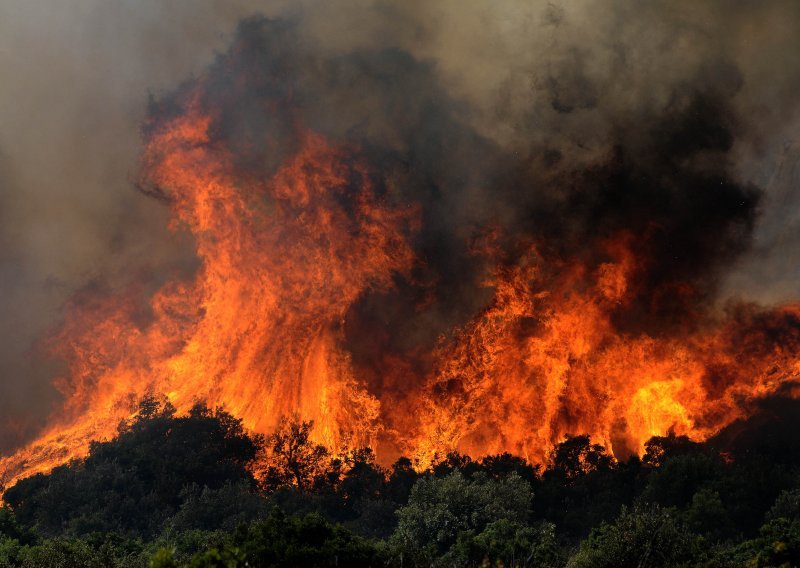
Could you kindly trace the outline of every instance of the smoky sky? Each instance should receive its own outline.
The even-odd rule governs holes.
[[[766,303],[795,299],[800,293],[798,266],[800,119],[796,97],[800,83],[800,7],[795,3],[742,1],[699,6],[692,2],[417,2],[343,1],[327,3],[189,0],[172,2],[75,0],[32,3],[13,0],[0,5],[0,330],[0,446],[9,447],[35,430],[59,398],[50,386],[54,363],[42,361],[33,345],[59,319],[64,302],[78,290],[99,281],[113,290],[135,277],[157,282],[173,274],[190,272],[194,263],[190,238],[166,231],[167,206],[137,189],[142,128],[165,114],[195,76],[208,78],[204,103],[222,110],[212,134],[234,151],[242,167],[266,176],[295,145],[292,117],[333,139],[356,146],[394,184],[388,199],[422,204],[422,229],[414,245],[423,262],[411,281],[400,281],[392,297],[367,296],[355,307],[348,335],[362,364],[385,343],[430,341],[442,330],[465,321],[487,298],[478,286],[483,266],[467,253],[467,240],[481,225],[498,225],[509,235],[542,238],[561,255],[581,255],[583,244],[624,229],[631,230],[651,263],[637,281],[641,300],[621,327],[652,332],[681,325],[685,315],[733,295]],[[697,292],[677,306],[651,298],[685,281]],[[400,332],[372,343],[360,339],[373,320],[391,321]],[[428,293],[436,296],[435,308],[404,317]],[[265,115],[263,101],[273,101],[281,112]],[[270,148],[249,143],[269,132]]]

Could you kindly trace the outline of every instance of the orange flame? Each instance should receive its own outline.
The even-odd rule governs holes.
[[[246,427],[263,433],[272,430],[281,415],[293,412],[314,420],[316,439],[331,446],[375,444],[380,403],[354,377],[348,353],[341,348],[342,322],[349,307],[365,290],[388,287],[394,273],[409,271],[414,257],[406,239],[417,221],[414,208],[392,209],[379,194],[367,169],[316,134],[304,133],[302,148],[267,182],[244,183],[233,175],[231,157],[208,141],[210,119],[191,101],[185,114],[169,123],[153,137],[144,154],[149,176],[157,186],[166,190],[174,212],[173,226],[185,225],[194,235],[201,267],[193,283],[169,283],[153,296],[148,317],[136,313],[135,290],[122,297],[73,302],[64,326],[52,340],[55,351],[69,362],[69,375],[58,384],[65,396],[64,408],[35,442],[0,463],[9,483],[22,475],[43,471],[87,452],[89,440],[111,437],[119,421],[130,416],[135,399],[149,393],[165,394],[181,412],[198,400],[221,406],[242,419]]]
[[[593,272],[576,263],[551,276],[547,291],[538,287],[540,258],[533,249],[520,264],[498,268],[491,283],[496,291],[492,304],[444,347],[437,372],[429,379],[420,433],[415,443],[418,457],[423,465],[455,448],[472,455],[509,451],[545,463],[551,448],[570,434],[589,433],[618,457],[643,452],[646,440],[670,431],[703,440],[746,413],[746,402],[771,394],[798,379],[800,368],[800,304],[767,311],[745,305],[737,306],[725,321],[707,321],[702,330],[685,333],[680,339],[620,333],[612,323],[614,311],[625,305],[636,265],[623,236],[606,247],[613,260],[599,265]]]
[[[502,254],[489,243],[481,253],[497,262],[486,284],[495,291],[490,305],[435,349],[431,372],[415,376],[409,361],[398,361],[388,374],[406,373],[403,392],[383,393],[358,374],[345,345],[343,326],[349,310],[369,290],[389,290],[396,275],[409,276],[417,261],[410,243],[419,225],[417,207],[393,203],[386,183],[358,159],[357,150],[335,147],[318,134],[303,132],[299,149],[273,175],[249,177],[236,170],[235,157],[212,141],[208,131],[214,121],[190,95],[181,114],[155,130],[143,155],[148,178],[171,202],[173,228],[186,227],[194,236],[201,265],[192,282],[168,282],[142,308],[143,291],[134,286],[115,296],[81,293],[72,300],[64,324],[50,339],[54,353],[68,362],[68,374],[58,382],[65,402],[36,440],[0,462],[6,484],[86,454],[91,440],[112,437],[120,420],[130,417],[136,399],[151,393],[166,395],[181,412],[199,400],[226,408],[255,432],[271,432],[281,415],[296,413],[315,422],[314,439],[331,447],[374,445],[379,441],[415,456],[423,467],[452,448],[476,455],[510,450],[538,462],[567,434],[589,433],[619,456],[642,451],[648,438],[671,431],[702,439],[747,413],[747,401],[773,393],[796,378],[800,367],[800,305],[767,311],[740,305],[721,318],[707,317],[680,337],[620,331],[613,318],[631,303],[642,261],[632,253],[632,235],[618,235],[598,245],[605,260],[599,263],[554,259],[531,246],[513,262],[502,262]],[[675,288],[668,293],[690,295],[692,291]]]

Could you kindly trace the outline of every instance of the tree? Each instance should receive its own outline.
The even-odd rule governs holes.
[[[656,468],[664,464],[667,459],[677,456],[700,452],[702,451],[702,445],[692,441],[686,436],[676,436],[673,431],[666,436],[654,436],[645,443],[645,453],[642,458],[642,462],[645,466]]]
[[[361,535],[372,537],[386,537],[394,530],[397,521],[394,512],[398,506],[388,497],[387,473],[375,463],[375,456],[370,448],[352,450],[344,458],[346,470],[336,491],[340,501],[340,518],[346,521],[347,526]]]
[[[239,524],[265,517],[272,508],[264,497],[252,491],[250,486],[245,481],[236,484],[228,483],[219,488],[202,487],[196,484],[187,485],[181,492],[181,507],[165,524],[164,528],[172,533],[191,530],[201,530],[206,531],[225,530],[230,531],[236,528]]]
[[[468,479],[457,470],[442,478],[430,476],[420,479],[413,487],[408,504],[398,510],[399,524],[391,539],[396,549],[410,557],[429,562],[437,561],[446,566],[452,559],[448,554],[461,533],[471,531],[476,534],[481,532],[492,522],[502,520],[519,523],[526,522],[532,496],[531,486],[516,474],[500,480],[490,479],[484,472],[478,472]]]
[[[770,509],[767,514],[767,520],[771,520],[779,518],[783,518],[796,521],[800,521],[800,489],[784,490],[778,497]]]
[[[665,509],[657,505],[648,505],[630,509],[623,507],[621,514],[613,523],[602,523],[600,527],[592,531],[591,535],[581,543],[578,552],[568,561],[567,568],[650,568],[698,565],[703,556],[703,539],[692,534],[679,522],[675,510]]]
[[[64,567],[107,568],[108,566],[99,555],[84,542],[77,539],[63,539],[58,538],[44,541],[38,545],[21,549],[19,555],[19,566],[35,568],[59,568]]]
[[[7,506],[0,506],[0,539],[11,539],[17,541],[22,544],[31,544],[35,542],[36,538],[33,532],[21,526],[13,512]]]
[[[574,479],[592,472],[600,470],[610,470],[614,465],[614,458],[607,453],[604,446],[597,444],[592,444],[589,435],[568,436],[566,440],[558,444],[550,454],[551,465],[548,469],[548,473],[558,475],[568,480]]]
[[[267,438],[267,464],[261,473],[263,487],[268,491],[273,491],[280,487],[292,485],[303,491],[311,489],[317,479],[324,478],[330,455],[328,450],[323,446],[312,442],[311,435],[313,421],[301,421],[297,415],[290,418],[282,418],[275,432]]]
[[[0,535],[0,566],[5,567],[20,566],[20,556],[21,546],[18,540],[2,535]]]
[[[540,467],[539,465],[534,466],[530,464],[523,458],[507,453],[487,456],[480,460],[480,469],[492,478],[501,478],[509,475],[515,473],[532,484],[537,483]]]
[[[761,528],[759,536],[753,540],[744,542],[739,548],[739,552],[747,559],[747,566],[755,568],[782,567],[796,566],[800,565],[800,521],[783,518],[776,518],[766,522]]]
[[[675,456],[665,460],[658,469],[650,474],[647,484],[642,493],[642,499],[649,502],[658,503],[665,506],[684,507],[688,505],[696,492],[714,480],[722,478],[724,466],[721,461],[713,456],[702,453],[687,453]]]
[[[398,505],[405,505],[408,501],[409,496],[412,488],[420,476],[414,468],[410,459],[406,457],[400,457],[392,466],[391,472],[387,484],[388,497]]]
[[[47,475],[41,474],[22,480],[5,492],[3,498],[12,508],[20,523],[28,527],[36,526],[45,536],[82,535],[94,532],[118,532],[149,537],[159,532],[167,519],[179,509],[185,497],[183,490],[188,486],[216,489],[232,484],[245,490],[255,487],[255,481],[249,470],[263,442],[259,437],[245,433],[240,421],[220,409],[213,412],[202,405],[195,405],[186,416],[176,416],[172,405],[147,398],[142,402],[140,415],[121,425],[116,438],[108,442],[93,443],[87,457],[56,468]]]
[[[718,492],[708,488],[704,488],[697,491],[685,513],[685,518],[688,529],[711,540],[721,540],[732,534],[734,527]]]
[[[319,568],[341,566],[356,568],[376,567],[382,565],[378,550],[372,543],[351,533],[339,525],[332,525],[316,514],[287,517],[276,507],[265,520],[240,527],[226,542],[195,555],[187,565],[192,568],[234,567],[256,566],[264,568],[280,568],[288,566],[300,568]],[[160,567],[172,568],[174,560],[168,553],[160,552]]]
[[[456,566],[503,566],[511,568],[561,568],[565,563],[559,548],[555,532],[555,524],[543,523],[535,527],[502,519],[488,524],[482,532],[476,534],[471,531],[460,533],[457,543],[449,555]]]
[[[379,499],[383,497],[386,481],[386,474],[375,462],[374,452],[370,448],[354,449],[346,455],[344,460],[347,468],[339,487],[339,491],[346,507],[355,507],[361,501],[371,499]]]
[[[431,468],[432,473],[437,477],[445,477],[457,470],[469,478],[478,468],[478,464],[472,460],[470,456],[462,454],[456,451],[451,451],[445,455],[441,460],[434,456],[434,462]]]
[[[588,435],[569,437],[551,451],[551,462],[536,485],[536,498],[534,504],[534,514],[540,519],[555,522],[561,531],[574,538],[582,538],[601,522],[613,519],[618,513],[622,505],[631,503],[634,496],[635,479],[639,469],[639,461],[635,460],[621,464],[608,455],[602,445],[592,443]]]

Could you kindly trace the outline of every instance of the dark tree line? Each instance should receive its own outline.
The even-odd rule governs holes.
[[[167,403],[147,398],[135,419],[121,423],[116,439],[92,445],[88,457],[25,479],[5,491],[0,516],[0,566],[398,566],[640,567],[675,566],[791,566],[800,565],[800,430],[785,420],[763,420],[744,425],[745,438],[729,432],[702,445],[674,435],[650,439],[643,456],[619,462],[586,435],[570,437],[555,447],[545,468],[506,453],[475,459],[456,453],[440,457],[429,470],[418,472],[409,458],[401,458],[388,468],[379,467],[370,448],[336,453],[310,440],[311,423],[287,418],[270,437],[252,436],[230,414],[198,405],[182,417]],[[798,405],[793,403],[783,417],[795,415]]]

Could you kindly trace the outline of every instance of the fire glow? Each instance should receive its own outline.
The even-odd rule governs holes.
[[[481,227],[470,249],[476,262],[486,266],[483,286],[492,295],[481,310],[443,335],[427,353],[386,354],[380,376],[353,361],[345,328],[354,306],[368,293],[392,294],[399,280],[413,281],[415,268],[426,263],[414,245],[423,224],[422,205],[396,196],[392,183],[358,146],[333,141],[293,120],[296,147],[287,150],[279,167],[263,175],[241,166],[237,152],[217,142],[211,131],[219,118],[202,101],[206,84],[201,79],[180,95],[180,108],[149,126],[143,160],[144,179],[172,210],[172,227],[192,233],[200,266],[192,281],[169,281],[142,305],[139,286],[111,295],[79,293],[68,306],[64,323],[46,340],[52,354],[67,362],[68,371],[57,383],[65,401],[38,438],[0,461],[6,484],[86,454],[91,441],[110,437],[144,395],[166,396],[182,413],[198,401],[226,408],[254,432],[271,433],[281,416],[293,414],[314,422],[315,439],[331,448],[373,446],[384,463],[402,453],[414,457],[422,468],[453,449],[476,456],[508,451],[541,462],[555,443],[570,434],[588,433],[619,457],[642,451],[648,438],[672,432],[703,440],[748,413],[749,403],[792,384],[800,369],[800,305],[766,309],[742,303],[693,315],[680,333],[660,333],[619,324],[640,302],[651,260],[639,252],[648,235],[619,229],[585,244],[586,254],[561,254],[541,240],[509,238],[501,227]],[[690,303],[696,292],[690,282],[656,290],[678,303]]]

